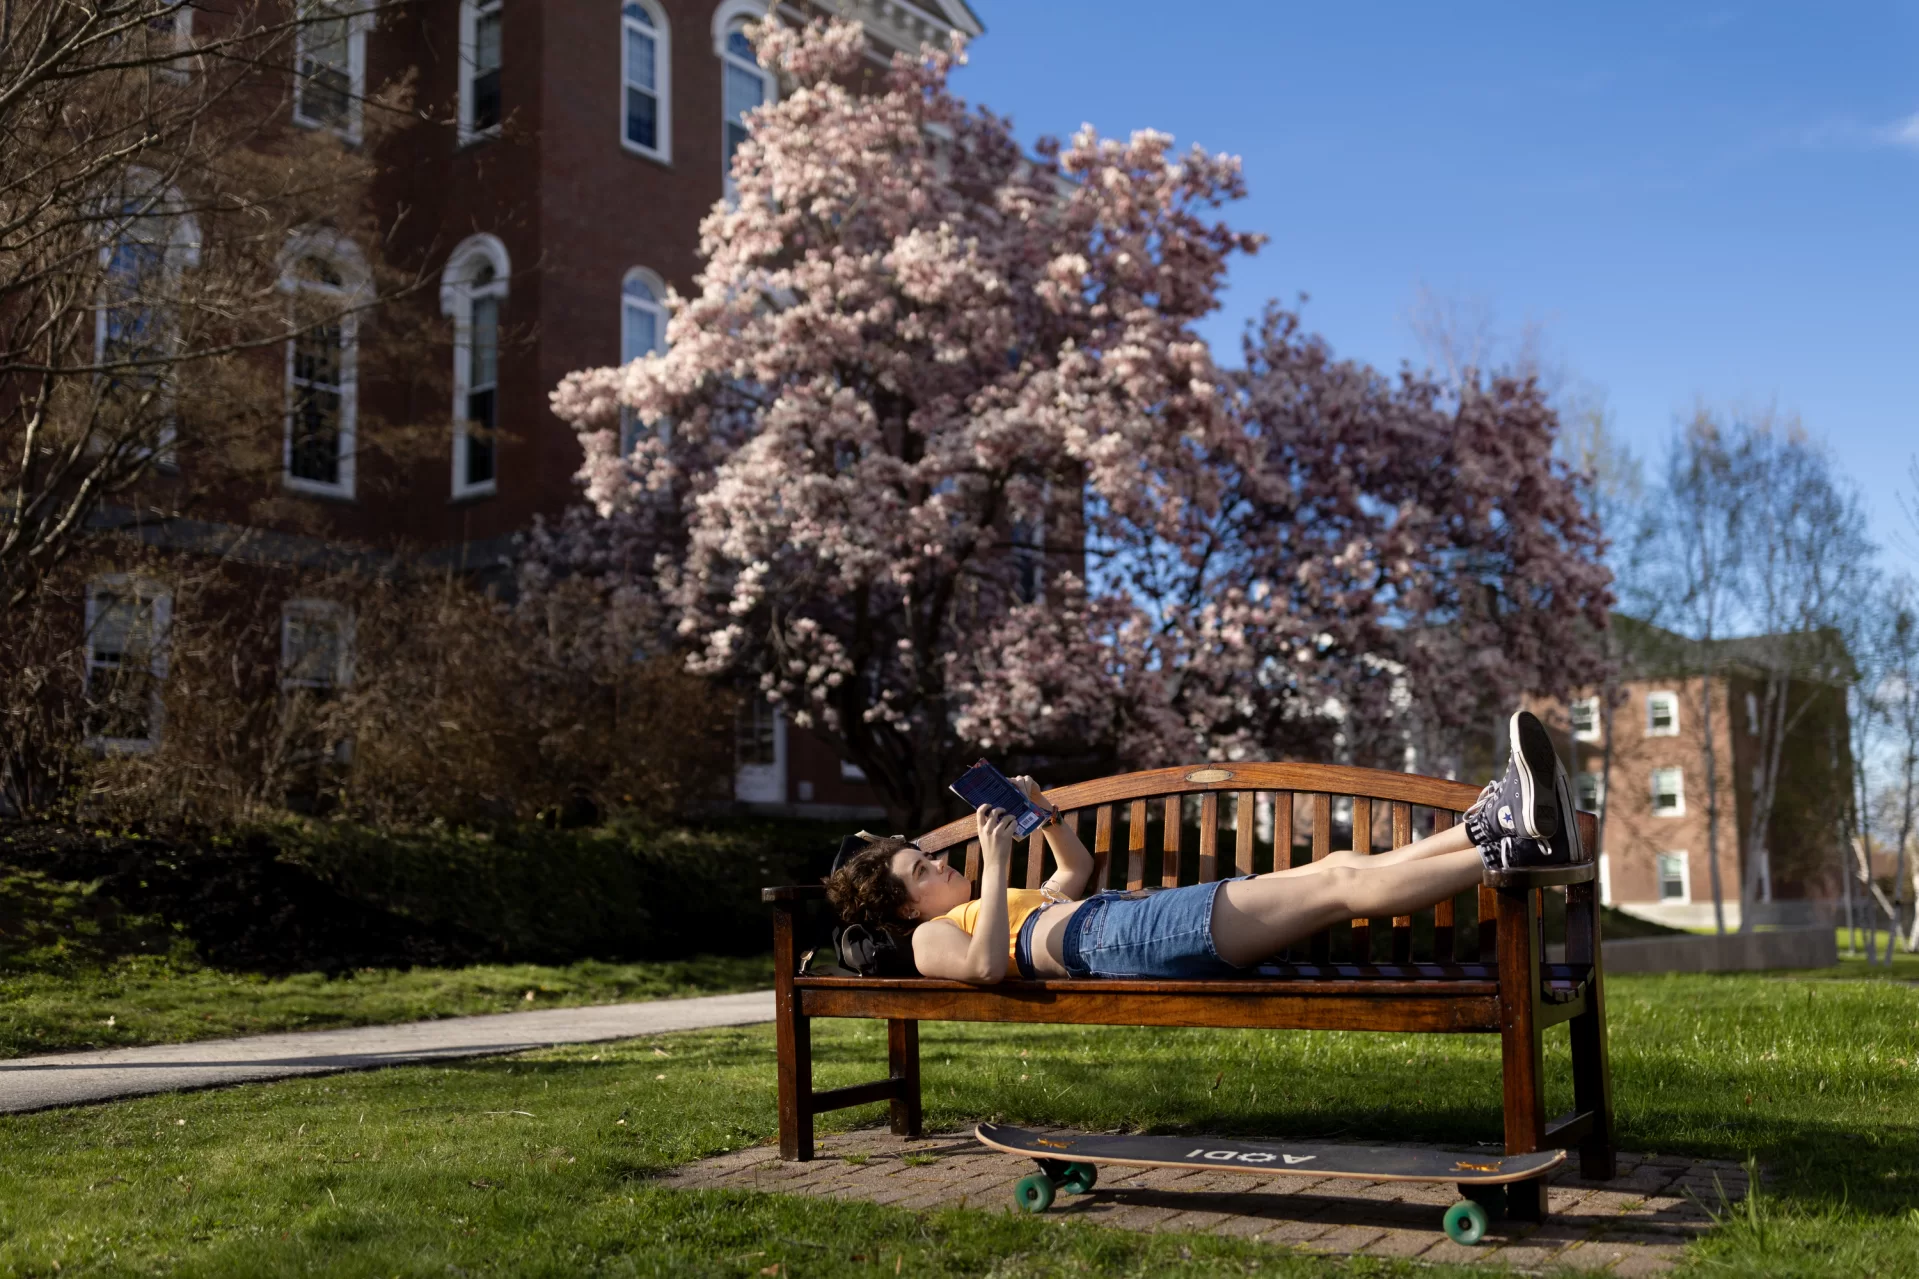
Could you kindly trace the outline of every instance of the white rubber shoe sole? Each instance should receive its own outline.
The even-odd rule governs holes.
[[[1561,819],[1558,784],[1559,762],[1550,737],[1542,722],[1530,712],[1522,710],[1514,713],[1510,722],[1511,757],[1520,788],[1520,808],[1514,816],[1518,834],[1549,841],[1558,833]]]

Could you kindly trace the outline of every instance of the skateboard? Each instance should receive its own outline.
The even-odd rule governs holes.
[[[1040,1133],[1007,1125],[979,1124],[974,1136],[990,1148],[1035,1159],[1041,1171],[1018,1181],[1015,1200],[1029,1212],[1043,1212],[1052,1205],[1057,1191],[1080,1195],[1095,1188],[1099,1163],[1150,1167],[1209,1168],[1252,1174],[1328,1177],[1376,1181],[1456,1182],[1462,1199],[1446,1210],[1443,1223],[1446,1234],[1459,1244],[1478,1244],[1491,1224],[1506,1215],[1506,1184],[1542,1176],[1566,1161],[1562,1150],[1506,1155],[1421,1149],[1252,1141],[1214,1137]]]

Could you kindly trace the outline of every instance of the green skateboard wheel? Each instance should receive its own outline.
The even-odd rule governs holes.
[[[1444,1229],[1449,1238],[1460,1244],[1468,1246],[1475,1245],[1484,1238],[1489,1225],[1487,1213],[1479,1204],[1469,1200],[1462,1200],[1448,1208],[1444,1217]]]
[[[1089,1193],[1097,1184],[1097,1167],[1092,1163],[1076,1162],[1068,1165],[1059,1180],[1059,1188],[1068,1194],[1075,1195]]]
[[[1046,1211],[1053,1203],[1055,1195],[1053,1181],[1043,1174],[1033,1174],[1021,1179],[1016,1185],[1015,1194],[1017,1202],[1029,1212],[1037,1214]]]

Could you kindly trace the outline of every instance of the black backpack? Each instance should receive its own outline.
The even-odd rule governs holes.
[[[900,938],[886,928],[870,928],[860,923],[835,927],[832,933],[832,965],[821,964],[818,952],[809,952],[802,964],[802,973],[821,976],[837,969],[839,975],[856,975],[870,977],[915,977],[919,975],[912,958],[910,940]],[[844,838],[831,866],[835,872],[849,859],[867,846],[874,836],[862,832]]]

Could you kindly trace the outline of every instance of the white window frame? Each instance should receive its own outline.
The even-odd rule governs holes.
[[[727,150],[727,113],[725,107],[725,86],[726,70],[729,66],[752,71],[760,77],[763,85],[762,105],[770,105],[778,100],[778,84],[771,71],[756,60],[750,66],[727,49],[728,39],[735,29],[747,23],[770,20],[768,0],[722,0],[714,12],[712,27],[715,54],[720,60],[721,125],[720,150],[723,197],[730,202],[736,197]]]
[[[161,66],[160,74],[176,82],[182,82],[190,78],[195,60],[192,39],[194,19],[193,0],[174,0],[171,10],[150,15],[147,20],[149,54],[154,50],[156,41],[167,40],[180,55],[174,64]],[[168,28],[162,29],[154,25],[164,18],[170,20]]]
[[[334,600],[304,599],[289,599],[282,604],[281,618],[280,682],[283,689],[337,690],[351,686],[353,671],[353,618],[349,610]],[[324,620],[334,624],[338,635],[335,668],[329,677],[321,679],[297,677],[291,673],[294,666],[293,628],[296,622]]]
[[[667,164],[671,163],[672,117],[671,52],[671,31],[663,7],[654,0],[622,0],[620,12],[620,92],[617,124],[622,147],[629,152]],[[631,140],[627,135],[626,94],[631,79],[627,56],[629,28],[640,31],[654,41],[655,87],[652,91],[657,101],[657,148],[647,148]],[[635,23],[626,13],[627,5],[637,5],[648,13],[653,23],[650,27]]]
[[[734,791],[736,800],[749,803],[782,804],[787,802],[788,725],[782,706],[765,704],[756,694],[748,693],[747,697],[771,713],[773,760],[766,763],[745,763],[736,761]],[[749,708],[748,714],[758,713]]]
[[[320,496],[351,499],[356,495],[356,480],[359,318],[355,310],[370,302],[372,285],[365,259],[351,239],[327,228],[308,228],[294,233],[282,255],[281,289],[292,299],[302,292],[324,293],[340,311],[341,347],[339,445],[339,480],[331,485],[292,474],[297,399],[294,376],[297,335],[288,337],[285,359],[285,418],[283,436],[282,484],[290,490]],[[300,264],[307,259],[318,259],[332,266],[342,281],[338,287],[300,278]]]
[[[840,760],[840,776],[843,781],[854,783],[865,783],[869,780],[867,775],[859,765],[847,760]]]
[[[1692,902],[1690,879],[1689,854],[1686,850],[1664,850],[1655,854],[1654,860],[1656,901],[1684,905]],[[1679,897],[1667,897],[1664,893],[1665,877],[1661,863],[1667,859],[1676,860],[1679,872],[1680,892]]]
[[[366,15],[350,13],[355,6],[351,0],[303,0],[303,24],[295,31],[294,78],[291,116],[295,124],[309,128],[330,130],[350,142],[357,143],[362,140],[363,108],[366,86]],[[338,124],[305,115],[302,109],[304,98],[303,88],[307,81],[304,64],[310,28],[306,23],[320,10],[349,10],[344,19],[347,24],[347,101],[344,121]]]
[[[1601,851],[1597,857],[1597,872],[1601,905],[1609,906],[1613,904],[1613,897],[1611,884],[1609,855]]]
[[[86,737],[84,746],[104,754],[135,754],[151,752],[160,742],[163,734],[164,704],[162,689],[169,671],[169,648],[172,596],[164,583],[139,575],[113,572],[88,581],[85,592],[82,695],[90,694],[95,670],[107,668],[95,657],[95,630],[101,615],[101,596],[130,594],[147,602],[152,610],[151,649],[149,655],[149,671],[155,682],[149,717],[149,736],[141,738]]]
[[[1758,736],[1760,732],[1759,719],[1759,698],[1755,692],[1747,690],[1744,697],[1748,727],[1747,731],[1749,736]]]
[[[1584,796],[1581,791],[1581,784],[1590,779],[1593,798],[1591,807],[1584,810],[1596,813],[1603,808],[1605,801],[1603,774],[1595,772],[1581,772],[1574,777],[1574,793],[1575,803],[1584,807]]]
[[[1651,773],[1651,812],[1654,817],[1663,818],[1683,817],[1686,812],[1686,804],[1683,768],[1678,766],[1654,768]],[[1661,774],[1672,774],[1677,781],[1673,789],[1677,802],[1673,809],[1663,810],[1658,807],[1658,797],[1661,791],[1659,780]]]
[[[621,363],[625,364],[645,354],[662,354],[667,350],[666,335],[668,312],[665,305],[666,289],[664,282],[656,272],[644,267],[635,266],[626,272],[621,281],[620,304]],[[652,317],[655,327],[656,342],[650,352],[628,355],[632,348],[629,325],[636,310]],[[636,415],[629,409],[622,409],[620,424],[620,450],[623,457],[629,455],[638,439],[639,423]],[[627,289],[633,283],[643,284],[654,296],[651,302],[629,296]],[[665,424],[661,422],[659,430],[664,435]]]
[[[1675,690],[1656,690],[1646,693],[1646,737],[1677,736],[1680,730],[1680,698]],[[1666,727],[1659,727],[1655,725],[1654,706],[1658,700],[1665,700],[1670,706],[1670,725]]]
[[[505,112],[503,94],[500,120],[483,129],[475,129],[472,124],[475,103],[474,84],[477,68],[477,27],[481,15],[498,11],[503,15],[504,0],[461,0],[459,14],[458,93],[456,132],[458,144],[462,146],[498,137],[502,130]],[[505,58],[503,38],[500,64],[503,70]]]
[[[1569,720],[1572,726],[1574,740],[1594,743],[1599,740],[1601,735],[1600,700],[1596,695],[1575,700],[1569,704]],[[1590,728],[1581,730],[1578,726],[1578,714],[1583,708],[1589,717]]]
[[[94,354],[95,366],[105,363],[110,316],[117,308],[104,294],[109,283],[113,255],[123,236],[156,219],[164,219],[164,234],[153,237],[160,248],[159,282],[163,295],[172,296],[182,272],[200,266],[201,236],[198,220],[184,209],[185,201],[176,188],[159,186],[158,174],[137,166],[126,171],[125,183],[140,189],[115,201],[108,201],[102,220],[119,228],[115,234],[103,237],[99,257],[103,295],[96,308]],[[177,441],[177,422],[173,413],[171,392],[163,387],[156,395],[155,406],[163,421],[156,442],[156,464],[166,470],[175,466],[174,447]],[[158,340],[168,346],[176,346],[177,332],[170,314],[155,321],[165,327]],[[125,205],[137,201],[145,208],[142,212],[128,213]],[[162,308],[150,306],[142,309],[154,311]]]
[[[466,420],[471,345],[473,305],[476,299],[490,297],[504,302],[508,295],[509,256],[503,242],[491,234],[482,233],[467,238],[450,254],[442,275],[440,294],[442,313],[454,322],[452,417],[453,436],[451,490],[455,500],[497,493],[500,455],[498,446],[501,409],[496,361],[494,471],[492,478],[471,485],[465,482],[469,443]],[[473,274],[484,263],[493,269],[493,279],[481,287],[470,284]]]

